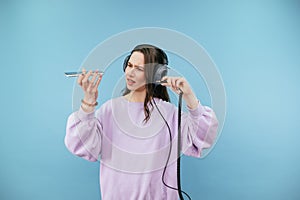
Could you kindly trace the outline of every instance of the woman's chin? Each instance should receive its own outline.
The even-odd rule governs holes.
[[[132,86],[127,84],[127,89],[131,91],[135,90],[136,88]]]
[[[141,92],[145,90],[145,86],[144,85],[139,87],[130,85],[127,84],[127,89],[131,91]]]

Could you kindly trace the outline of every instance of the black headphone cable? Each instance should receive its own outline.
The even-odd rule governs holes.
[[[177,188],[170,186],[165,183],[164,178],[167,166],[170,158],[172,147],[172,139],[171,130],[169,126],[169,125],[159,109],[153,97],[153,100],[154,104],[160,115],[167,126],[169,132],[170,140],[170,146],[168,155],[167,159],[163,172],[162,177],[162,181],[165,186],[171,189],[179,191],[178,192],[178,193],[180,200],[184,200],[182,193],[186,195],[187,196],[189,200],[191,200],[191,197],[185,192],[181,189],[180,167],[180,163],[181,145],[181,114],[182,100],[182,96],[183,92],[180,90],[179,96],[178,107],[178,137],[177,156]]]

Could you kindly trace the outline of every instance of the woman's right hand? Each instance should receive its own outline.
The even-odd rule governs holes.
[[[94,71],[85,72],[87,71],[83,68],[82,72],[84,72],[78,77],[77,81],[78,83],[81,87],[83,89],[84,95],[83,101],[89,104],[94,104],[97,102],[98,94],[98,87],[102,79],[102,75],[104,74],[97,72],[99,71],[92,72]],[[95,106],[88,106],[83,104],[82,107],[85,110],[83,111],[89,112],[93,111]]]

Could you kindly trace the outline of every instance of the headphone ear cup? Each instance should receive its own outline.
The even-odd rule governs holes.
[[[167,65],[159,64],[158,65],[153,77],[153,83],[155,84],[160,81],[161,81],[162,78],[167,75],[168,68]]]
[[[129,58],[130,60],[130,55],[126,56],[126,58],[124,59],[123,66],[123,70],[125,73],[125,70],[128,64]]]

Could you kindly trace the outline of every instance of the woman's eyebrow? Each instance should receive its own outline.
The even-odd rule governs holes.
[[[143,68],[144,70],[144,66],[136,65],[134,65],[130,62],[127,63],[131,65],[139,68]]]

